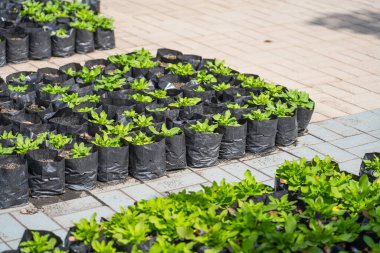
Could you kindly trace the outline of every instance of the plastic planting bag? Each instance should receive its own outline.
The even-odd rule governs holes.
[[[185,136],[186,135],[182,134],[181,135],[169,136],[165,138],[166,148],[166,169],[168,170],[172,170],[184,168],[187,166],[186,157],[186,149]]]
[[[193,106],[186,106],[180,107],[179,118],[184,119],[190,119],[196,114],[203,114],[203,103],[198,104]]]
[[[246,139],[247,127],[246,122],[240,126],[219,126],[217,131],[224,135],[223,136],[221,143],[219,154],[220,158],[229,160],[243,157],[245,155],[246,143]]]
[[[27,203],[29,198],[28,177],[28,168],[26,160],[23,159],[15,155],[9,156],[0,156],[0,208],[7,208],[20,205]]]
[[[7,61],[11,63],[20,63],[25,61],[28,60],[29,52],[29,35],[21,32],[14,33],[10,34],[6,34],[6,53]]]
[[[295,114],[294,116],[290,117],[280,117],[278,118],[278,122],[276,140],[276,144],[282,146],[288,146],[292,144],[296,141],[296,139],[298,136],[297,119],[297,115]]]
[[[187,155],[187,162],[188,166],[198,168],[204,167],[208,167],[212,166],[216,164],[219,156],[219,151],[221,143],[222,138],[223,134],[214,133],[210,133],[196,132],[185,127],[186,143]]]
[[[86,30],[82,29],[77,29],[76,31],[75,48],[76,52],[80,54],[85,54],[87,53],[92,52],[95,50],[94,39],[94,33],[91,31]]]
[[[68,57],[74,54],[75,52],[76,31],[75,29],[69,29],[68,32],[68,37],[61,38],[56,36],[52,36],[51,38],[52,42],[52,52],[53,56],[62,57]]]
[[[6,41],[5,37],[1,36],[0,37],[0,67],[5,65],[6,63]]]
[[[301,135],[305,132],[313,114],[314,110],[310,110],[300,107],[298,107],[297,110],[297,118],[298,130],[298,134]]]
[[[115,37],[114,30],[109,30],[97,29],[96,33],[95,34],[95,48],[99,50],[106,50],[115,48]]]
[[[259,120],[247,121],[247,131],[246,150],[247,152],[256,153],[260,153],[264,152],[269,151],[275,146],[275,144],[277,129],[278,119],[270,119],[272,120],[257,121]]]
[[[362,161],[360,168],[359,175],[360,176],[367,173],[369,181],[374,182],[378,177],[374,175],[374,169],[371,168],[367,169],[366,168],[365,163]],[[365,153],[365,154],[362,160],[368,160],[373,161],[375,157],[376,157],[380,158],[380,153],[378,152],[374,152],[372,153]]]
[[[65,175],[66,187],[73,190],[86,190],[93,189],[96,185],[98,162],[98,152],[96,151],[91,153],[87,156],[79,158],[71,158],[65,159]]]
[[[124,146],[122,147],[97,147],[98,151],[98,173],[97,178],[99,181],[106,182],[124,179],[128,177],[129,157],[129,146]]]
[[[158,178],[164,176],[166,172],[166,167],[165,160],[166,156],[165,149],[165,139],[163,139],[154,143],[143,145],[130,145],[130,172],[133,177],[140,180],[150,180]]]
[[[52,53],[51,44],[51,37],[50,32],[49,30],[45,30],[42,28],[29,28],[26,30],[29,35],[29,58],[32,59],[38,60],[50,58]]]
[[[63,194],[65,187],[65,162],[63,158],[58,156],[58,152],[54,150],[44,149],[29,151],[28,155],[27,155],[29,171],[29,186],[31,190],[31,197],[45,197]]]

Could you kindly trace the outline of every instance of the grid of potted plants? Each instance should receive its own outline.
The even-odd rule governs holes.
[[[371,183],[366,175],[359,177],[339,170],[338,164],[329,157],[322,159],[316,157],[311,161],[287,161],[276,170],[276,185],[274,189],[256,181],[248,170],[243,181],[234,183],[214,183],[210,186],[203,186],[203,191],[171,194],[167,197],[160,197],[149,200],[141,200],[107,219],[102,218],[98,223],[95,214],[88,220],[82,219],[69,230],[63,245],[61,239],[51,232],[26,230],[19,246],[20,252],[42,252],[37,249],[53,252],[220,252],[314,252],[318,253],[337,252],[379,252],[380,248],[379,238],[380,234],[380,209],[379,200],[380,188],[379,179]]]
[[[176,51],[160,49],[154,59],[149,51],[143,49],[127,54],[111,56],[107,59],[90,60],[83,66],[76,63],[67,64],[58,69],[44,68],[34,72],[16,72],[6,77],[6,82],[0,83],[0,174],[0,207],[5,208],[28,201],[28,184],[33,198],[62,194],[66,186],[77,191],[94,188],[97,180],[105,182],[125,179],[129,175],[140,180],[151,180],[165,175],[166,171],[184,168],[188,166],[196,168],[214,166],[220,159],[235,159],[243,157],[246,151],[253,153],[269,152],[277,145],[289,145],[295,142],[298,135],[304,132],[310,120],[314,106],[307,93],[295,90],[288,90],[284,87],[266,82],[255,75],[240,74],[226,66],[222,61],[207,59],[192,55],[184,55]]]
[[[20,4],[9,1],[2,1],[0,7],[0,17],[2,21],[0,23],[0,66],[4,66],[7,62],[14,63],[24,62],[29,59],[38,60],[47,59],[52,56],[63,57],[67,57],[77,53],[83,54],[94,51],[95,49],[102,50],[111,49],[115,47],[115,38],[113,28],[113,19],[98,15],[95,11],[99,10],[99,1],[94,1],[94,5],[84,3],[54,0],[50,1],[42,1],[30,0],[24,1]]]

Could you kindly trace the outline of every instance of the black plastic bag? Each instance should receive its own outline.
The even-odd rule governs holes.
[[[298,136],[297,119],[297,115],[295,114],[294,116],[288,117],[279,117],[278,120],[277,130],[276,139],[276,145],[284,146],[288,146],[292,144],[296,141],[296,139]]]
[[[366,167],[363,161],[362,162],[360,167],[359,176],[361,176],[365,174],[367,175],[370,182],[371,182],[375,181],[378,177],[375,176],[374,173],[375,172],[374,169],[366,169]],[[375,157],[376,157],[380,158],[380,152],[375,152],[371,153],[365,153],[365,154],[362,160],[368,160],[373,161]]]
[[[63,38],[57,37],[58,36],[53,36],[51,37],[52,43],[52,54],[53,56],[62,57],[68,57],[74,54],[75,52],[76,31],[75,29],[69,29],[68,32],[68,36]]]
[[[270,119],[272,120],[257,121],[259,120],[247,121],[247,129],[246,150],[247,152],[256,153],[260,153],[264,152],[269,151],[275,146],[275,144],[277,129],[278,119]]]
[[[184,119],[190,119],[196,114],[203,114],[203,103],[199,103],[199,104],[192,106],[186,106],[180,107],[179,118]]]
[[[48,239],[54,238],[56,241],[54,248],[56,247],[60,247],[62,244],[63,243],[61,238],[52,232],[51,231],[39,230],[32,230],[26,229],[24,232],[22,237],[19,243],[18,250],[20,253],[21,251],[20,243],[21,245],[21,243],[34,240],[32,232],[36,232],[42,236],[49,235],[49,237]]]
[[[29,52],[29,35],[24,33],[19,32],[21,33],[6,34],[6,52],[7,62],[14,63],[19,63],[24,62],[28,60]]]
[[[22,112],[18,114],[10,117],[8,115],[8,119],[13,123],[13,130],[16,132],[20,132],[20,129],[26,125],[42,124],[40,123],[42,123],[38,115],[28,114],[24,112]]]
[[[94,37],[95,43],[95,48],[99,50],[106,50],[115,48],[115,37],[114,30],[106,30],[100,29],[98,28],[96,32]]]
[[[6,41],[5,37],[1,36],[0,37],[0,67],[6,65],[7,60],[6,57]]]
[[[63,158],[58,156],[58,152],[54,150],[44,149],[29,151],[27,157],[28,161],[29,173],[29,185],[31,192],[31,197],[45,197],[63,194],[65,187],[65,162]]]
[[[26,160],[23,159],[15,155],[10,156],[0,156],[0,208],[7,208],[20,205],[27,203],[29,199],[28,176],[28,168]]]
[[[182,55],[182,52],[175,50],[165,48],[161,48],[157,50],[157,52],[156,56],[157,60],[166,63],[179,63],[178,56]]]
[[[25,108],[26,113],[30,114],[34,114],[38,116],[42,121],[47,121],[53,114],[53,105],[50,103],[49,102],[38,99],[37,98],[34,104],[27,105]]]
[[[201,64],[202,58],[201,56],[195,55],[183,54],[185,55],[180,55],[178,56],[178,60],[184,64],[190,63],[195,70],[198,70]]]
[[[212,166],[216,164],[219,156],[219,151],[223,135],[218,133],[210,133],[196,132],[185,127],[186,143],[187,154],[186,154],[188,166],[198,168],[204,167],[208,167]]]
[[[297,116],[298,134],[301,135],[306,131],[306,130],[312,117],[314,110],[309,110],[301,107],[297,107]]]
[[[92,52],[95,50],[94,39],[94,33],[91,31],[83,29],[77,29],[76,31],[75,48],[76,52],[80,54],[85,54],[91,52]]]
[[[71,227],[68,232],[64,240],[64,246],[68,248],[70,253],[88,253],[92,252],[92,248],[91,244],[84,244],[83,242],[76,240],[72,233],[75,232],[76,227]]]
[[[55,83],[61,84],[64,86],[66,86],[62,84],[68,79],[68,76],[62,71],[58,69],[47,67],[43,68],[38,69],[37,74],[37,80],[38,80],[44,84],[57,84]]]
[[[219,156],[220,158],[229,160],[234,159],[242,158],[245,154],[246,144],[246,139],[247,127],[246,122],[240,126],[223,126],[219,125],[218,130],[219,133],[223,134],[223,136],[220,147]]]
[[[65,177],[66,187],[73,190],[86,190],[93,189],[96,185],[98,162],[98,152],[96,151],[89,154],[88,156],[79,158],[73,158],[65,159]]]
[[[100,0],[82,0],[82,3],[89,5],[90,9],[90,10],[94,11],[95,15],[96,14],[100,13]]]
[[[69,134],[79,134],[87,132],[87,121],[78,115],[67,115],[60,117],[56,117],[49,120],[49,122],[53,124],[55,127],[58,133]]]
[[[123,146],[121,147],[97,147],[98,153],[98,170],[97,179],[103,182],[107,182],[124,179],[128,177],[129,157],[129,146]]]
[[[21,125],[20,128],[20,132],[23,136],[27,136],[30,138],[34,139],[36,138],[38,134],[52,131],[53,130],[53,126],[49,124],[35,124],[31,125]]]
[[[9,97],[15,100],[16,105],[20,105],[23,106],[26,104],[30,103],[34,103],[36,98],[36,92],[34,91],[28,91],[23,93],[19,92],[10,91],[9,93]]]
[[[215,101],[216,97],[215,92],[214,90],[207,90],[203,92],[197,92],[193,90],[187,89],[183,89],[184,97],[192,98],[197,97],[197,98],[201,98],[203,103],[206,105],[210,104]]]
[[[250,112],[253,108],[240,108],[236,109],[230,109],[232,117],[238,118],[236,119],[239,120],[240,120],[244,118],[244,114],[249,114]]]
[[[49,30],[45,30],[42,28],[29,28],[28,27],[27,32],[29,35],[29,58],[32,59],[38,60],[50,58],[52,53],[51,44],[51,37],[50,32]]]
[[[186,149],[185,134],[180,134],[182,135],[168,136],[165,138],[166,148],[166,168],[169,172],[169,170],[174,170],[184,168],[187,166],[186,157]]]
[[[166,173],[166,164],[165,139],[161,139],[160,141],[153,143],[145,145],[130,145],[130,174],[135,178],[139,180],[150,180],[158,178],[164,176]]]

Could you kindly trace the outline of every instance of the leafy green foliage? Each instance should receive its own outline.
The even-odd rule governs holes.
[[[200,70],[202,71],[198,71],[196,76],[195,80],[197,84],[207,84],[216,83],[217,81],[217,79],[211,74],[207,73],[207,71],[205,70]]]
[[[153,138],[148,136],[144,133],[143,132],[139,132],[138,134],[134,133],[134,136],[129,136],[125,138],[126,140],[134,145],[139,145],[137,146],[143,145],[147,145],[155,142]]]
[[[100,90],[111,91],[121,88],[124,83],[125,85],[126,79],[122,77],[119,75],[114,75],[112,76],[103,76],[101,79],[97,80],[96,79],[96,84],[94,86],[94,90],[96,91]]]
[[[226,90],[231,88],[231,84],[227,83],[229,84],[224,83],[220,83],[220,84],[213,85],[212,88],[216,91],[221,91]]]
[[[163,124],[160,132],[156,130],[157,129],[152,126],[149,127],[149,128],[152,133],[156,135],[169,137],[172,136],[178,135],[183,133],[183,131],[178,127],[174,127],[170,129],[169,130],[166,126],[166,124]]]
[[[166,69],[175,74],[182,76],[190,76],[194,74],[196,72],[190,63],[184,64],[180,62],[176,64],[169,64],[166,68]]]
[[[129,96],[132,99],[136,101],[145,103],[149,103],[153,101],[153,98],[149,96],[144,95],[139,93],[135,93],[137,94],[133,94]]]
[[[209,120],[207,118],[203,123],[199,121],[196,121],[196,123],[189,126],[189,129],[193,130],[197,132],[210,133],[214,133],[216,129],[219,126],[216,124],[209,124]]]
[[[84,66],[80,72],[78,73],[76,73],[76,75],[82,78],[84,82],[85,83],[89,83],[94,80],[99,76],[100,76],[102,72],[102,68],[99,66],[93,67],[95,68],[90,69]]]
[[[83,108],[79,108],[78,107],[77,112],[84,113],[89,113],[93,111],[95,111],[96,108],[92,107],[81,107]]]
[[[200,103],[201,101],[201,99],[200,98],[196,98],[178,97],[178,101],[174,102],[169,104],[170,107],[180,108],[181,107],[190,106],[194,106]]]
[[[121,138],[126,136],[131,132],[134,127],[134,124],[132,123],[125,124],[121,123],[120,124],[114,125],[106,125],[106,128],[105,133],[110,134],[112,134],[120,137]]]
[[[63,86],[63,87],[57,84],[53,85],[51,84],[47,84],[47,85],[41,88],[41,91],[45,93],[54,94],[62,94],[69,90],[70,88],[70,86],[69,85]]]
[[[66,29],[62,28],[56,30],[52,32],[51,31],[51,36],[55,36],[59,38],[68,38],[69,36],[68,31]]]
[[[104,147],[121,147],[123,144],[120,138],[121,137],[109,137],[107,133],[103,133],[103,137],[98,134],[95,135],[95,140],[91,142],[97,146]]]
[[[116,249],[113,246],[113,241],[109,241],[107,244],[105,241],[100,242],[95,240],[93,241],[92,241],[91,245],[94,251],[94,252],[99,253],[116,253]]]
[[[166,90],[162,90],[158,89],[151,92],[148,92],[148,94],[156,98],[161,99],[169,98],[168,94],[167,96],[167,92]]]
[[[139,127],[141,128],[151,126],[153,123],[153,117],[151,116],[147,117],[144,115],[138,115],[137,117],[133,118],[134,123]]]
[[[77,223],[74,223],[75,227],[75,229],[72,233],[76,240],[84,243],[85,244],[89,244],[99,238],[101,229],[99,225],[96,221],[96,213],[91,216],[90,220],[87,220],[83,218]]]
[[[147,108],[145,109],[149,112],[161,112],[166,111],[170,108],[166,107],[158,107],[156,108],[151,108],[153,109],[149,108]]]
[[[283,103],[280,101],[279,101],[275,104],[268,104],[268,106],[267,108],[270,112],[278,117],[289,117],[294,115],[296,107],[288,105],[287,103]]]
[[[28,90],[28,86],[27,84],[25,85],[8,85],[7,88],[11,91],[22,93],[24,93]]]
[[[260,88],[265,87],[266,83],[263,79],[257,78],[252,77],[254,76],[249,76],[244,79],[241,85],[241,86],[245,88],[249,88],[253,89],[256,88]]]
[[[18,136],[14,135],[12,131],[5,131],[1,133],[0,136],[0,140],[2,140],[13,139],[17,137]]]
[[[85,145],[83,142],[78,145],[78,143],[74,143],[73,149],[71,150],[70,155],[71,158],[79,158],[84,157],[89,155],[91,150],[91,147],[85,146]]]
[[[139,78],[141,79],[134,79],[132,83],[131,84],[131,88],[136,91],[148,90],[152,85],[152,83],[144,78]]]
[[[94,23],[95,27],[100,28],[104,30],[113,30],[114,28],[114,24],[113,26],[114,20],[111,18],[109,18],[101,16],[98,16],[94,17]]]
[[[18,154],[25,154],[30,150],[35,150],[39,149],[41,144],[46,140],[47,133],[43,133],[45,134],[39,134],[36,139],[33,140],[33,139],[26,137],[24,137],[20,134],[17,135],[15,146],[15,152]]]
[[[19,73],[21,74],[17,77],[13,77],[12,80],[13,81],[17,82],[21,82],[22,83],[26,81],[27,76],[22,73]]]
[[[249,114],[245,114],[242,116],[246,119],[251,120],[256,120],[260,121],[269,120],[271,119],[271,113],[270,111],[266,111],[262,112],[261,111],[260,109],[256,110],[251,110]]]
[[[235,109],[248,108],[248,104],[242,105],[241,105],[237,103],[226,103],[227,108],[230,109]]]
[[[310,110],[313,110],[315,105],[313,101],[309,99],[309,94],[306,92],[301,91],[297,90],[287,90],[289,91],[279,94],[280,97],[283,97],[288,101],[294,105],[297,106]]]
[[[68,76],[73,77],[74,77],[78,75],[78,72],[77,72],[71,68],[70,68],[65,71],[63,72],[66,73]]]
[[[71,108],[71,109],[85,102],[99,102],[100,98],[98,95],[88,95],[80,97],[78,94],[79,93],[74,93],[70,94],[64,93],[60,99],[62,101],[66,103],[68,103],[69,108]]]
[[[138,115],[134,109],[130,109],[130,110],[125,111],[121,114],[124,116],[128,118],[133,118],[137,116]]]
[[[232,69],[226,66],[225,65],[225,61],[223,60],[214,59],[214,61],[212,62],[207,62],[205,66],[207,68],[213,73],[223,75],[233,75]]]
[[[71,137],[62,135],[63,134],[58,134],[50,133],[49,136],[49,142],[54,148],[59,149],[63,148],[65,145],[69,143],[72,139]]]
[[[196,87],[198,88],[192,89],[196,92],[205,92],[206,90],[204,87],[200,86]]]
[[[248,100],[247,103],[255,105],[270,105],[268,104],[272,103],[272,97],[268,94],[262,93],[261,92],[259,96],[254,96],[256,95],[252,92],[250,93],[252,98],[253,99]]]
[[[20,243],[20,251],[24,253],[35,253],[48,252],[53,250],[57,241],[56,240],[55,238],[51,238],[50,239],[49,234],[44,235],[40,235],[40,234],[41,233],[32,231],[32,234],[33,240],[27,241]]]
[[[231,114],[230,110],[228,110],[223,114],[217,114],[213,116],[213,118],[219,125],[226,126],[240,126],[240,125],[237,120],[236,117],[232,117]]]
[[[375,155],[373,159],[374,160],[363,160],[364,165],[366,170],[373,170],[373,175],[376,177],[380,177],[380,157],[378,157]]]
[[[88,121],[95,124],[104,125],[110,125],[114,123],[114,120],[108,120],[107,116],[108,117],[106,112],[105,111],[101,111],[99,114],[94,111],[91,111],[90,114],[92,119],[89,119]]]
[[[4,147],[0,142],[0,155],[10,155],[14,154],[15,147]]]

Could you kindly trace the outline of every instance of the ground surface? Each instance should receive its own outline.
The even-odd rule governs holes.
[[[330,154],[340,163],[342,169],[357,173],[361,158],[365,152],[380,150],[380,72],[380,2],[376,0],[287,0],[223,0],[166,1],[162,0],[102,0],[102,12],[116,19],[117,48],[109,51],[99,51],[86,55],[78,55],[65,59],[53,58],[47,61],[34,61],[0,68],[0,75],[4,77],[13,72],[23,70],[35,70],[41,67],[56,67],[71,62],[83,62],[89,59],[104,58],[111,54],[126,52],[143,47],[154,51],[158,48],[165,47],[203,56],[224,59],[238,71],[258,74],[266,79],[289,87],[308,91],[317,104],[316,112],[313,117],[309,135],[299,138],[298,145],[279,150],[265,157],[248,156],[241,160],[222,164],[218,166],[201,170],[185,170],[170,174],[166,177],[143,184],[133,180],[116,185],[104,185],[90,192],[69,192],[58,200],[40,201],[36,200],[26,208],[0,210],[0,250],[16,247],[25,228],[52,230],[63,236],[70,225],[81,217],[88,217],[94,212],[106,217],[118,210],[120,205],[126,206],[141,198],[148,198],[183,189],[199,189],[200,185],[224,178],[228,181],[240,180],[245,170],[250,169],[258,180],[272,185],[275,166],[287,159],[297,159],[303,156],[310,158],[317,154],[321,155]],[[36,214],[22,214],[34,207],[40,208]]]

